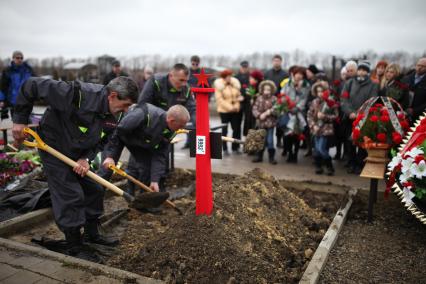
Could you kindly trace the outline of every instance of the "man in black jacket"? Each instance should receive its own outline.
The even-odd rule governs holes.
[[[113,79],[120,76],[128,77],[129,75],[123,71],[122,70],[120,61],[116,60],[115,59],[112,63],[112,69],[110,73],[109,73],[105,76],[103,81],[103,85],[106,85]]]
[[[190,118],[189,113],[186,108],[181,105],[175,105],[171,107],[166,111],[151,104],[143,103],[139,103],[136,107],[129,111],[119,124],[107,145],[104,152],[106,157],[103,164],[106,169],[111,164],[115,165],[115,158],[120,156],[125,145],[134,157],[134,164],[136,172],[131,175],[144,183],[149,185],[155,191],[163,191],[164,189],[161,183],[166,172],[169,149],[169,144],[175,135],[175,131],[184,127]]]
[[[99,223],[98,218],[103,212],[103,201],[104,191],[102,187],[85,176],[89,169],[89,163],[107,140],[107,133],[116,126],[117,122],[116,116],[121,112],[125,111],[136,101],[138,94],[138,88],[134,81],[126,77],[119,77],[112,80],[107,86],[78,82],[69,83],[47,79],[37,78],[31,78],[25,82],[18,96],[13,117],[13,134],[16,144],[22,143],[25,137],[22,131],[26,126],[35,101],[39,99],[43,100],[48,106],[39,125],[37,132],[48,145],[72,159],[77,161],[78,166],[71,168],[63,162],[47,153],[40,150],[43,167],[46,174],[51,195],[54,218],[59,228],[65,235],[71,254],[78,255],[82,241],[80,229],[84,226],[84,236],[87,241],[105,245],[113,245],[118,241],[108,239],[99,234],[98,227]]]
[[[280,83],[285,79],[289,77],[288,73],[282,69],[282,58],[279,54],[275,54],[272,60],[272,68],[266,71],[265,74],[265,80],[270,80],[274,82],[277,88],[277,90],[276,94],[280,93],[281,88]]]
[[[280,83],[285,79],[289,77],[288,73],[282,69],[282,59],[281,55],[277,54],[273,56],[272,63],[272,68],[266,71],[265,74],[265,80],[270,80],[274,82],[276,86],[276,95],[280,92],[281,88]],[[277,147],[282,147],[283,139],[283,131],[278,127],[276,127]]]
[[[241,103],[241,107],[239,112],[238,115],[238,120],[237,124],[241,126],[243,119],[246,114],[246,113],[251,112],[250,99],[250,97],[246,94],[246,90],[249,86],[249,75],[250,71],[249,66],[249,62],[245,60],[240,63],[240,66],[239,71],[235,76],[235,78],[237,78],[241,85],[240,92],[244,99]]]
[[[190,60],[191,62],[190,73],[188,83],[191,87],[197,87],[198,80],[197,79],[194,75],[194,74],[198,74],[201,72],[200,63],[200,57],[196,55],[192,55]]]
[[[411,116],[413,122],[415,122],[422,114],[426,109],[426,58],[422,58],[418,60],[415,68],[415,72],[407,76],[407,77],[403,80],[409,84],[410,96],[412,99],[410,106],[407,111]]]

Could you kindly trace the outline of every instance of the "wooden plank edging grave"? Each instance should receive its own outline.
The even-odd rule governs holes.
[[[302,284],[314,284],[318,282],[321,273],[326,264],[327,260],[332,249],[337,240],[339,234],[345,222],[350,208],[353,202],[353,197],[356,195],[357,191],[356,189],[348,191],[348,201],[344,208],[340,208],[336,214],[333,220],[323,238],[321,242],[317,248],[312,258],[299,283]]]

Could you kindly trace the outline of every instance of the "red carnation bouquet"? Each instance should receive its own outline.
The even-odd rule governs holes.
[[[280,93],[277,95],[277,99],[276,102],[273,107],[274,112],[278,114],[286,113],[288,112],[296,106],[296,103],[290,99],[290,97],[284,93]]]
[[[328,114],[332,114],[334,113],[334,109],[332,109],[339,106],[339,105],[338,101],[335,98],[330,92],[329,90],[325,90],[322,95],[322,99],[327,103],[325,104],[324,105],[324,110],[323,108],[322,112]]]
[[[363,148],[390,148],[399,144],[402,142],[402,138],[409,127],[409,124],[406,116],[400,105],[396,101],[391,98],[385,97],[373,97],[365,102],[359,110],[356,118],[353,123],[352,138],[355,144]]]

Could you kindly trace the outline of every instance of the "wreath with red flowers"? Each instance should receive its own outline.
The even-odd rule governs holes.
[[[373,147],[384,148],[390,148],[400,144],[405,133],[409,129],[409,124],[406,116],[400,105],[394,99],[386,97],[374,97],[366,101],[358,111],[356,118],[353,122],[352,137],[354,143],[363,148],[369,148]]]

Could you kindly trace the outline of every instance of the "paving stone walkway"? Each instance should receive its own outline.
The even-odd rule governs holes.
[[[7,240],[8,244],[4,247],[0,242],[0,283],[9,284],[27,284],[38,283],[42,284],[59,283],[79,283],[92,284],[97,283],[101,284],[108,283],[114,284],[119,283],[126,283],[157,284],[162,282],[144,277],[124,271],[119,271],[115,268],[111,268],[111,273],[108,273],[108,267],[104,266],[101,270],[97,270],[98,264],[90,264],[90,266],[85,266],[88,262],[57,254],[59,258],[55,257],[49,257],[49,255],[54,255],[57,253],[49,252],[45,255],[33,252],[37,250],[42,251],[42,249],[35,248],[28,251],[10,248],[11,241]],[[22,244],[19,244],[20,248],[24,248]],[[5,240],[1,239],[2,243]]]

